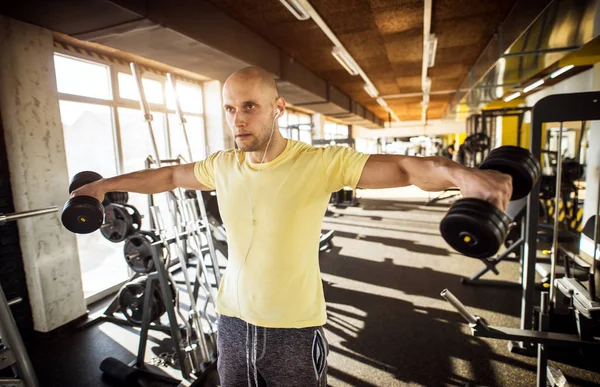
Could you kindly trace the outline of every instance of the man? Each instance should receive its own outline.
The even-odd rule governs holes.
[[[331,193],[345,186],[368,188],[402,187],[413,184],[425,190],[438,191],[457,186],[465,196],[484,199],[505,210],[512,192],[511,177],[496,172],[468,169],[442,157],[414,157],[395,155],[366,155],[345,147],[316,148],[304,143],[285,139],[278,130],[277,119],[285,112],[286,102],[279,94],[273,77],[261,68],[247,67],[231,75],[223,86],[223,100],[227,120],[239,150],[220,151],[197,163],[136,172],[92,183],[75,191],[73,195],[88,195],[101,199],[108,191],[126,191],[142,193],[158,193],[179,187],[201,190],[216,190],[221,214],[228,233],[229,256],[227,270],[221,282],[217,299],[217,310],[220,315],[218,330],[218,369],[223,386],[326,386],[326,358],[328,350],[322,327],[326,321],[326,311],[318,260],[318,244],[322,220]]]

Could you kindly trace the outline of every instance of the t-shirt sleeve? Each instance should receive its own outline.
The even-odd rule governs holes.
[[[336,192],[346,186],[356,188],[361,176],[364,167],[369,157],[369,154],[365,154],[348,147],[338,146],[329,146],[323,149],[323,159],[325,172],[326,188],[328,192]]]
[[[194,174],[197,180],[203,185],[213,190],[216,188],[215,179],[215,174],[216,162],[219,155],[223,152],[219,151],[214,153],[205,159],[200,161],[196,162],[194,166]]]

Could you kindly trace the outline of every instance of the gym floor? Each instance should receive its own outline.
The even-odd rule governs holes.
[[[427,197],[416,191],[405,189],[360,192],[360,206],[333,210],[335,215],[325,218],[323,229],[336,231],[331,250],[322,254],[320,259],[328,308],[326,334],[329,344],[329,386],[536,386],[536,358],[509,353],[506,341],[472,337],[465,321],[439,294],[445,288],[451,290],[472,312],[485,318],[490,325],[518,328],[520,317],[520,290],[516,288],[478,287],[460,284],[461,276],[470,276],[484,267],[480,261],[464,257],[450,250],[439,234],[438,225],[450,205],[448,200],[428,207],[423,205]],[[30,354],[42,386],[113,386],[101,377],[99,363],[109,355],[126,362],[134,359],[138,344],[136,331],[104,322],[31,345]],[[558,368],[564,373],[570,386],[600,386],[600,361],[584,365],[576,352],[560,351],[553,356],[550,365]],[[512,260],[499,264],[500,275],[486,274],[485,278],[517,282],[520,266]],[[156,336],[149,344],[147,360],[164,351],[165,337]]]

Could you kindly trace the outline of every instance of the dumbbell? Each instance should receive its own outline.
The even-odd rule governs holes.
[[[493,204],[483,200],[474,198],[465,198],[455,202],[440,223],[441,234],[448,244],[457,251],[467,256],[475,258],[488,258],[495,255],[504,241],[509,231],[512,219]],[[513,190],[511,202],[526,197],[541,176],[541,166],[538,160],[526,149],[514,146],[502,146],[491,151],[479,168],[499,171],[512,177]]]
[[[64,226],[70,231],[75,233],[84,234],[90,233],[98,229],[102,225],[104,218],[104,206],[114,203],[119,204],[125,204],[128,200],[128,192],[110,192],[105,195],[103,202],[99,202],[96,198],[88,196],[78,196],[71,198],[66,202],[61,215],[61,220]],[[101,175],[95,172],[89,171],[85,171],[76,174],[72,179],[69,188],[69,193],[85,185],[102,179]]]

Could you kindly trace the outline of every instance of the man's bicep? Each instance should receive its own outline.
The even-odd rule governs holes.
[[[196,178],[195,173],[195,163],[190,163],[175,167],[174,168],[173,176],[174,184],[178,187],[189,189],[207,191],[211,191],[215,189],[203,184]]]
[[[372,188],[370,189],[400,187],[410,185],[409,176],[400,166],[400,159],[404,156],[392,155],[371,155],[366,162],[358,183],[358,188]]]

